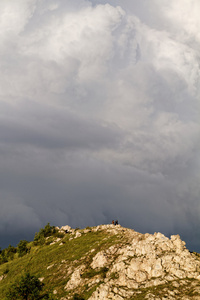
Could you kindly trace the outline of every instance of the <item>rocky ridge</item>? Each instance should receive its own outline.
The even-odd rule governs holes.
[[[66,297],[62,297],[61,300],[72,299],[77,292],[77,297],[87,289],[91,291],[88,299],[92,300],[99,299],[113,299],[117,300],[130,299],[200,299],[200,261],[198,255],[189,252],[179,235],[173,235],[169,238],[160,233],[148,234],[142,234],[130,229],[124,228],[119,225],[114,225],[102,225],[82,230],[75,230],[68,226],[58,228],[60,232],[70,233],[70,239],[76,239],[90,232],[96,232],[103,231],[108,236],[112,235],[118,237],[117,242],[110,246],[99,251],[95,247],[89,251],[85,257],[78,262],[71,265],[68,270],[69,279],[65,287],[66,293]],[[86,299],[81,297],[78,299]],[[55,242],[61,242],[60,240]]]

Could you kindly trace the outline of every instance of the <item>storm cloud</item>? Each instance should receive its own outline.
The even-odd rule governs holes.
[[[24,238],[32,239],[35,233],[48,222],[59,226],[68,224],[73,227],[93,226],[104,223],[110,223],[112,219],[118,219],[121,225],[143,232],[159,231],[167,235],[180,234],[190,250],[200,251],[199,232],[200,196],[200,162],[199,158],[200,138],[199,104],[200,94],[200,47],[199,18],[200,4],[198,0],[157,1],[113,0],[109,1],[19,0],[12,3],[5,0],[0,2],[0,204],[0,247],[15,243]]]

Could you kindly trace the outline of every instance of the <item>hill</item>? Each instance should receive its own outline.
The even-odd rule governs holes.
[[[28,272],[40,278],[40,281],[45,284],[45,288],[52,295],[52,299],[59,299],[63,300],[70,299],[88,299],[92,300],[97,299],[113,299],[117,300],[128,299],[200,299],[200,263],[199,254],[195,253],[190,253],[185,246],[179,235],[174,235],[169,238],[160,233],[148,234],[142,234],[130,229],[121,227],[120,225],[100,225],[100,226],[81,229],[73,229],[67,225],[60,228],[56,227],[56,233],[44,238],[44,242],[40,243],[36,240],[27,244],[28,253],[21,257],[16,252],[13,259],[0,265],[0,299],[6,299],[6,293],[10,285],[20,278],[24,272]]]

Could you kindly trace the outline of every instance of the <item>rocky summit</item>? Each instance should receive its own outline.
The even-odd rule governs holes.
[[[181,239],[179,235],[173,235],[169,238],[160,233],[148,234],[150,233],[142,234],[132,229],[125,228],[118,225],[109,224],[111,225],[100,225],[96,227],[88,227],[84,229],[73,229],[68,225],[61,227],[52,227],[52,234],[44,235],[45,230],[40,230],[40,233],[36,235],[33,242],[28,242],[27,247],[28,250],[22,257],[15,253],[13,259],[9,260],[5,263],[0,265],[0,299],[6,299],[6,292],[12,283],[19,279],[20,275],[23,275],[25,270],[38,277],[41,282],[44,283],[45,291],[51,294],[51,299],[58,300],[100,300],[113,299],[117,300],[150,299],[200,299],[200,254],[196,253],[190,253]],[[44,228],[50,228],[49,225]]]
[[[190,253],[185,246],[185,242],[181,240],[179,235],[173,235],[169,238],[160,233],[148,234],[142,234],[130,229],[124,228],[119,225],[102,225],[92,228],[74,232],[71,228],[67,228],[68,232],[71,232],[73,238],[78,238],[83,234],[87,234],[90,232],[105,232],[105,240],[111,235],[118,237],[112,245],[98,250],[98,245],[96,246],[87,253],[87,257],[82,257],[79,261],[72,264],[69,269],[70,277],[64,289],[69,292],[68,297],[63,297],[62,300],[71,299],[76,290],[78,300],[78,295],[83,294],[85,289],[94,290],[88,299],[92,300],[99,299],[113,299],[117,300],[132,299],[200,299],[200,263],[198,254]],[[59,230],[64,230],[64,227]]]

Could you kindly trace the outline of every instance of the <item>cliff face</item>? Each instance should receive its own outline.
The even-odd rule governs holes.
[[[68,295],[60,299],[72,299],[73,293],[82,294],[86,289],[90,290],[90,295],[88,299],[92,300],[99,299],[113,299],[117,300],[128,299],[200,299],[200,262],[197,255],[191,253],[186,249],[185,244],[181,239],[179,235],[174,235],[169,239],[160,233],[150,234],[142,234],[130,229],[124,228],[119,225],[102,225],[90,229],[86,229],[75,234],[71,238],[78,238],[83,234],[87,234],[91,232],[105,231],[105,241],[107,236],[114,235],[118,236],[117,241],[112,245],[99,251],[95,247],[88,252],[86,256],[80,260],[78,264],[71,265],[70,270],[69,279],[65,287],[65,289]]]

